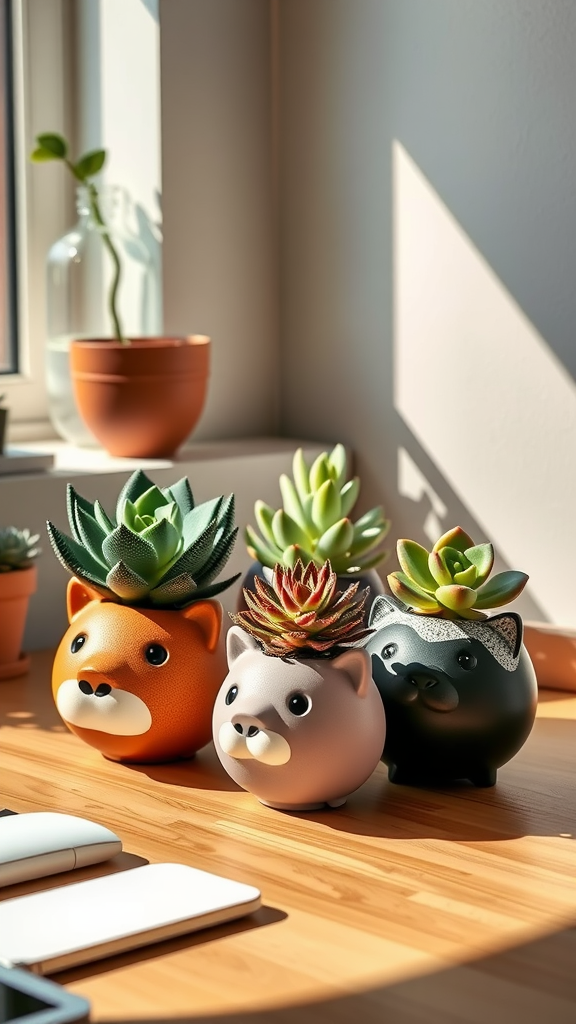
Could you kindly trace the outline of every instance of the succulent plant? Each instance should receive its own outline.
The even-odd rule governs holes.
[[[7,527],[0,527],[0,572],[6,572],[27,568],[40,552],[40,548],[36,547],[40,535],[31,535],[28,529],[20,530],[12,526]]]
[[[331,453],[322,452],[309,468],[300,447],[293,457],[293,479],[284,474],[279,478],[283,507],[276,511],[261,500],[256,502],[254,512],[262,537],[250,526],[246,526],[245,537],[250,556],[271,569],[277,563],[293,568],[299,559],[305,564],[312,561],[320,568],[328,558],[335,573],[339,575],[356,573],[376,566],[386,556],[384,551],[376,552],[387,533],[390,525],[379,505],[354,522],[348,517],[358,497],[360,486],[359,477],[346,481],[346,453],[343,444],[337,444]]]
[[[196,600],[215,596],[236,581],[239,574],[222,582],[213,582],[224,566],[232,550],[237,532],[234,526],[234,496],[221,497],[196,505],[188,481],[185,477],[169,488],[160,489],[139,469],[129,479],[118,496],[115,519],[110,518],[97,500],[93,505],[68,485],[67,508],[72,537],[62,534],[51,522],[47,523],[49,537],[57,557],[67,570],[106,598],[120,603],[167,608],[182,608]]]
[[[258,577],[254,578],[255,592],[244,589],[244,597],[248,610],[230,615],[234,622],[257,639],[266,654],[280,657],[289,655],[308,657],[333,655],[339,648],[350,646],[374,631],[364,628],[364,607],[369,591],[367,587],[357,598],[358,582],[353,583],[344,591],[336,591],[337,577],[328,559],[320,568],[311,560],[305,568],[299,559],[293,569],[276,563],[270,584]]]
[[[500,607],[517,597],[525,586],[528,576],[522,572],[510,570],[499,573],[486,582],[493,566],[494,552],[492,544],[486,543],[475,545],[472,540],[459,526],[443,534],[429,553],[422,545],[410,540],[398,540],[397,552],[402,571],[396,571],[388,576],[388,583],[393,594],[417,613],[453,619],[483,619],[487,617],[482,610]]]

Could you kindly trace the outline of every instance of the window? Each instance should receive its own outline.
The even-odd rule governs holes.
[[[16,359],[17,355],[15,229],[14,156],[12,115],[13,107],[12,87],[11,10],[9,0],[2,0],[0,8],[0,312],[0,375],[17,369]]]

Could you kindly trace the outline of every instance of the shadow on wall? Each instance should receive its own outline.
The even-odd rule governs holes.
[[[564,586],[550,570],[551,553],[546,544],[547,524],[554,523],[554,536],[570,537],[574,482],[569,436],[576,433],[576,384],[512,298],[403,147],[395,141],[393,149],[394,241],[394,405],[404,424],[399,433],[406,439],[398,454],[399,494],[424,504],[425,518],[422,528],[428,538],[454,524],[439,493],[449,487],[462,510],[473,509],[478,528],[473,533],[474,539],[488,539],[491,524],[497,524],[497,544],[503,564],[529,571],[531,592],[539,596],[527,613],[536,618],[576,619],[576,602],[567,581]]]

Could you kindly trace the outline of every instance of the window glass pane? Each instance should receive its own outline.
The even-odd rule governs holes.
[[[14,372],[17,368],[16,359],[16,337],[15,226],[14,222],[15,210],[13,160],[13,115],[10,0],[0,0],[0,373]]]

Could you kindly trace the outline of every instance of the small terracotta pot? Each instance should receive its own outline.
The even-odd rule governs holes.
[[[205,401],[209,371],[210,339],[202,334],[186,337],[153,337],[131,339],[126,345],[112,339],[76,339],[70,346],[70,367],[75,398],[80,415],[96,438],[110,454],[123,457],[150,458],[171,456],[189,435],[201,415]]]
[[[524,642],[533,662],[539,687],[576,692],[576,629],[563,628],[542,622],[525,622]]]
[[[29,669],[29,658],[21,650],[30,596],[35,592],[37,584],[37,569],[34,564],[25,569],[0,573],[0,679],[12,678],[23,674]]]

